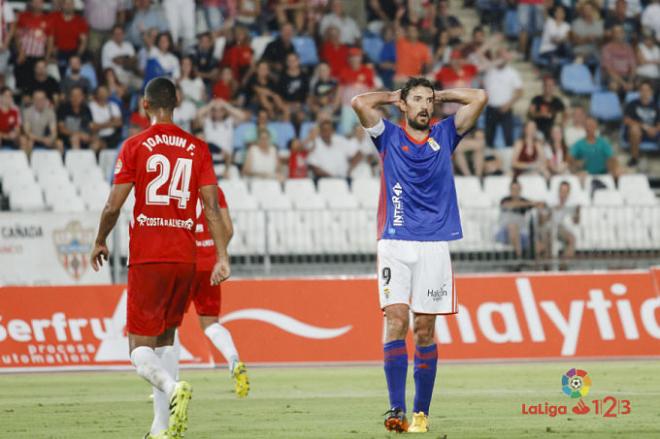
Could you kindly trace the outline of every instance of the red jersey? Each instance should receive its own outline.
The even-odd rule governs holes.
[[[62,12],[57,12],[50,15],[51,26],[54,40],[54,43],[58,50],[65,52],[71,52],[77,50],[79,42],[79,36],[82,34],[87,34],[89,31],[89,27],[86,20],[80,15],[74,14],[72,18],[68,20],[66,20]]]
[[[114,184],[134,183],[135,203],[130,229],[129,261],[131,265],[152,262],[168,262],[195,263],[196,249],[194,231],[196,220],[196,207],[200,187],[217,184],[210,153],[207,144],[172,124],[155,124],[144,131],[126,140],[120,152],[115,169]]]
[[[14,130],[21,122],[20,114],[19,110],[15,107],[11,107],[6,111],[0,110],[0,132],[7,134]]]
[[[24,51],[27,57],[41,57],[45,56],[47,42],[52,30],[49,24],[49,19],[47,15],[43,14],[35,14],[29,11],[20,14],[17,24],[18,40],[21,47]]]
[[[466,64],[461,67],[461,69],[457,71],[448,66],[444,66],[435,76],[436,81],[441,83],[443,89],[447,89],[463,87],[471,87],[473,79],[475,78],[478,72],[477,67],[471,64]]]
[[[343,69],[340,75],[339,80],[342,85],[362,84],[368,87],[372,88],[375,86],[374,77],[374,72],[369,66],[363,65],[355,71],[351,67]]]
[[[342,44],[335,46],[329,42],[325,42],[321,47],[321,59],[327,63],[331,70],[331,76],[338,78],[343,70],[349,67],[348,60],[349,54],[349,50],[348,46]]]
[[[231,68],[235,79],[240,80],[242,75],[252,63],[253,51],[249,45],[234,45],[227,49],[224,55],[222,64]]]
[[[196,211],[197,215],[197,221],[195,233],[197,252],[197,271],[211,271],[216,262],[216,251],[213,239],[209,231],[206,219],[203,212],[202,203],[201,199],[198,199]],[[224,209],[228,208],[225,196],[221,188],[218,186],[218,199],[220,208]]]

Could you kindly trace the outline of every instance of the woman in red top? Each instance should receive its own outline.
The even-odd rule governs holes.
[[[539,173],[547,178],[549,174],[546,166],[543,148],[542,133],[539,137],[540,132],[537,131],[536,123],[532,121],[527,121],[524,127],[523,137],[515,142],[512,157],[513,157],[512,166],[515,177],[525,173]]]

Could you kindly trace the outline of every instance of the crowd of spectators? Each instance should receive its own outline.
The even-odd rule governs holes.
[[[34,149],[119,148],[123,139],[150,125],[139,103],[142,87],[153,77],[164,75],[176,82],[180,99],[174,121],[208,141],[227,178],[237,171],[251,177],[284,179],[311,176],[355,177],[377,174],[379,160],[349,106],[352,95],[383,87],[396,88],[411,76],[426,75],[443,88],[484,86],[490,97],[482,122],[466,139],[455,158],[457,174],[482,176],[507,172],[493,146],[512,147],[512,174],[538,173],[546,177],[572,172],[620,173],[612,140],[603,135],[603,125],[589,116],[584,101],[570,102],[557,94],[556,80],[561,64],[574,61],[588,65],[606,87],[619,93],[624,107],[623,138],[630,147],[630,166],[637,166],[643,142],[658,142],[660,119],[657,103],[660,55],[660,2],[635,0],[565,1],[523,0],[519,1],[473,0],[483,24],[469,30],[450,12],[448,0],[83,0],[83,9],[77,12],[75,0],[29,0],[24,11],[17,11],[5,0],[1,1],[0,52],[0,138],[3,147],[20,148],[29,154]],[[513,61],[532,55],[536,39],[540,56],[548,62],[542,93],[531,100],[527,114],[516,114],[526,86]],[[516,16],[517,42],[511,46],[503,34],[510,14]],[[457,111],[454,103],[438,106],[436,116],[443,117]],[[385,117],[399,117],[395,107]]]

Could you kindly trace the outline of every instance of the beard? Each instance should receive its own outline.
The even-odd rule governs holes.
[[[429,128],[430,124],[430,116],[428,113],[422,112],[423,113],[419,113],[414,119],[407,118],[407,125],[411,127],[416,130],[426,130]],[[422,115],[426,116],[426,121],[425,123],[419,122],[418,123],[417,118]]]

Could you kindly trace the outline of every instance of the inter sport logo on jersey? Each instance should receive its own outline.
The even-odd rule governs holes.
[[[392,202],[394,207],[393,220],[393,226],[399,227],[404,225],[404,211],[402,199],[403,190],[401,185],[397,182],[392,188],[393,195],[392,198]]]

